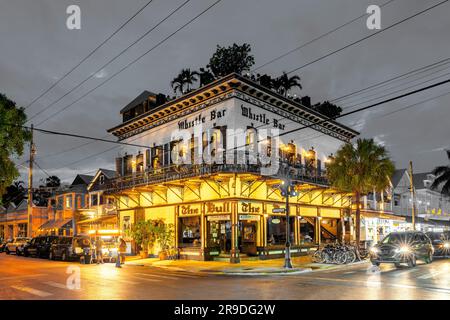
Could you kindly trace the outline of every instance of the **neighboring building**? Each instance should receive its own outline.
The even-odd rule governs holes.
[[[121,141],[147,147],[125,147],[116,161],[118,177],[108,182],[103,189],[105,194],[117,198],[121,232],[126,235],[132,224],[144,220],[160,218],[175,225],[173,244],[179,251],[181,258],[203,260],[227,258],[237,262],[240,256],[257,255],[261,258],[278,257],[284,253],[286,216],[277,209],[284,207],[285,202],[280,193],[280,186],[287,173],[295,184],[298,195],[290,198],[290,216],[292,251],[294,255],[305,252],[317,242],[339,238],[344,230],[344,218],[351,211],[351,195],[330,188],[325,178],[326,161],[340,146],[356,136],[357,132],[337,122],[331,121],[296,101],[280,95],[240,75],[232,74],[169,102],[159,104],[157,96],[146,91],[122,110],[123,123],[109,130]],[[247,158],[244,163],[232,162],[220,163],[218,156],[224,154],[225,158],[248,155],[235,149],[243,142],[249,149],[259,147],[258,154],[267,158],[278,154],[281,160],[270,164],[279,168],[269,173],[261,171],[267,169],[261,163]],[[178,159],[198,155],[205,148],[215,160],[207,164],[199,161],[194,164],[179,164]],[[275,137],[279,133],[263,129],[278,129],[284,143],[277,145]],[[176,131],[183,137],[174,140],[171,136]],[[232,136],[226,129],[236,130]],[[299,131],[291,131],[305,126],[309,126]],[[200,126],[204,130],[197,135]]]
[[[415,193],[415,202],[416,222],[418,228],[425,231],[449,229],[450,225],[450,197],[445,195],[441,194],[440,190],[431,190],[430,187],[436,177],[431,173],[415,173],[413,178]],[[396,215],[405,217],[408,222],[412,222],[412,205],[413,203],[410,188],[410,177],[407,169],[401,169],[396,171],[393,177],[394,192],[393,199],[393,210]]]
[[[73,235],[74,233],[76,221],[76,211],[85,207],[89,200],[87,189],[87,187],[93,179],[93,176],[79,174],[75,178],[71,185],[66,188],[62,188],[56,191],[49,201],[48,212],[48,221],[41,225],[38,230],[38,234],[65,235]]]
[[[6,208],[2,207],[0,209],[0,239],[11,239],[15,237],[30,237],[36,234],[38,229],[48,218],[48,212],[47,207],[42,207],[33,205],[30,219],[32,228],[32,235],[28,235],[28,203],[27,199],[23,199],[16,207],[12,202]]]
[[[87,187],[88,199],[89,199],[84,207],[78,209],[77,214],[77,233],[82,234],[88,234],[91,236],[101,235],[106,236],[119,235],[118,224],[118,219],[116,207],[116,200],[114,196],[109,195],[105,195],[103,190],[105,185],[117,177],[116,171],[104,169],[99,169]]]

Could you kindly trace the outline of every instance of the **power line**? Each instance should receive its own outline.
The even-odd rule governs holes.
[[[332,55],[340,52],[352,46],[360,43],[367,39],[368,39],[375,36],[396,26],[413,18],[431,10],[443,4],[448,2],[450,0],[444,0],[439,3],[434,5],[415,14],[399,21],[383,29],[353,42],[345,46],[331,52],[314,60],[294,69],[293,69],[286,73],[289,74],[304,68],[308,66],[324,59]]]
[[[59,131],[55,131],[33,127],[33,130],[47,134],[51,134],[55,135],[72,137],[77,138],[86,139],[90,140],[110,143],[123,145],[136,147],[143,148],[149,148],[149,146],[140,145],[136,144],[132,144],[123,142],[110,140],[82,135],[64,132]],[[9,123],[1,123],[2,125],[20,127],[24,129],[31,130],[32,128],[27,126]]]
[[[51,90],[64,79],[89,58],[100,48],[113,37],[130,22],[141,12],[154,0],[150,0],[143,6],[117,29],[93,50],[77,64],[67,72],[47,89],[29,103],[25,108],[26,109],[28,108],[42,97]]]
[[[353,110],[335,117],[331,117],[327,119],[314,123],[295,129],[284,132],[278,135],[278,137],[286,135],[290,133],[298,131],[318,125],[319,125],[328,121],[333,120],[362,111],[393,101],[427,90],[450,82],[450,78],[446,80],[442,81],[429,86],[412,91],[395,97],[384,100],[368,106]]]
[[[356,21],[366,16],[368,14],[363,14],[327,32],[305,43],[300,45],[293,49],[292,49],[285,53],[280,55],[253,69],[251,72],[254,72],[287,56],[313,43],[335,32]],[[390,0],[379,6],[383,7],[395,1],[396,0]]]
[[[82,81],[58,99],[54,101],[43,109],[29,118],[27,122],[31,120],[44,112],[60,101],[75,90],[77,89],[100,72],[110,64],[117,59],[132,47],[139,42],[149,34],[157,28],[174,14],[190,2],[190,0],[187,0],[184,2],[174,10],[167,16],[158,22],[158,23],[148,30],[137,39],[129,45],[118,54],[111,59]],[[39,125],[46,121],[50,118],[57,114],[58,112],[38,124]]]
[[[119,74],[135,63],[158,47],[176,34],[204,14],[211,9],[220,2],[223,0],[217,0],[215,2],[193,18],[166,37],[144,53],[129,63],[121,69],[115,73],[109,78],[102,82],[98,85],[92,89],[70,104],[61,109],[55,113],[51,116],[45,119],[37,124],[39,125],[43,123],[52,117],[62,112],[76,103],[103,85],[111,80]]]
[[[354,95],[382,85],[393,81],[404,77],[410,75],[412,75],[420,71],[428,69],[433,67],[433,68],[441,64],[446,63],[450,61],[450,58],[446,58],[432,64],[416,69],[412,70],[408,72],[394,77],[377,83],[350,93],[344,95],[337,98],[329,99],[329,101],[333,103],[337,101],[341,100]]]

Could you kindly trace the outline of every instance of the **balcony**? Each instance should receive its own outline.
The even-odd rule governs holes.
[[[105,191],[110,194],[124,190],[147,185],[168,183],[167,182],[192,178],[197,177],[203,177],[221,173],[249,173],[257,175],[261,175],[261,165],[251,164],[215,164],[211,165],[203,164],[198,165],[173,165],[150,170],[145,172],[137,172],[134,174],[116,178],[105,185]],[[276,179],[281,179],[287,176],[296,183],[306,183],[326,187],[329,185],[325,175],[325,171],[321,171],[314,168],[307,168],[303,165],[299,164],[292,164],[284,161],[280,161],[278,171],[274,174],[267,176]]]

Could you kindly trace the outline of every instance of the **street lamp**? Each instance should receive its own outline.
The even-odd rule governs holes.
[[[290,228],[289,211],[290,213],[289,206],[289,197],[293,196],[297,196],[297,192],[295,189],[295,185],[288,179],[284,179],[281,183],[280,190],[281,188],[281,196],[285,197],[286,203],[285,207],[286,221],[286,232],[285,255],[285,261],[284,268],[288,269],[292,269],[290,247],[291,246],[290,239]]]

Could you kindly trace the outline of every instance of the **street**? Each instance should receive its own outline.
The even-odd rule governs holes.
[[[436,260],[430,265],[419,263],[417,267],[412,269],[405,267],[397,269],[392,265],[382,265],[379,272],[375,272],[369,264],[362,264],[341,268],[337,270],[325,270],[287,276],[277,275],[253,276],[219,275],[208,274],[204,272],[196,273],[163,268],[126,265],[121,269],[115,268],[115,264],[91,265],[82,265],[76,262],[65,262],[28,258],[2,254],[0,258],[0,300],[31,299],[97,299],[101,300],[114,299],[169,299],[173,300],[208,299],[271,299],[347,299],[351,300],[362,299],[380,300],[387,299],[450,299],[450,277],[449,272],[450,260]],[[69,277],[68,270],[71,266],[80,271],[80,289],[69,288],[66,284]]]

